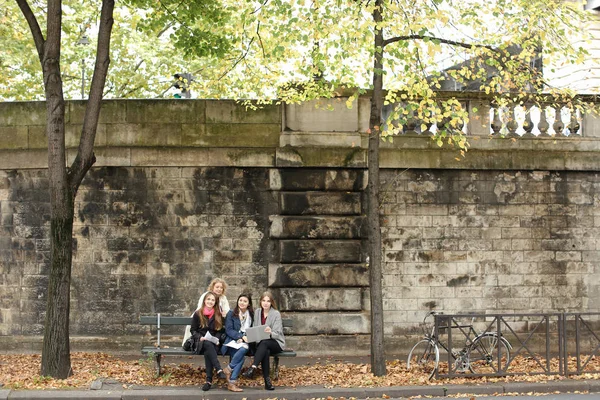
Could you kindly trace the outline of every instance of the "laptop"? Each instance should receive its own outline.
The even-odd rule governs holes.
[[[261,325],[259,326],[247,328],[246,333],[247,338],[249,343],[254,342],[258,342],[262,340],[268,339],[270,338],[270,334],[264,331],[266,327],[266,325]]]

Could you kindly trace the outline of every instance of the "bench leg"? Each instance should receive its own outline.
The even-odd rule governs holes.
[[[156,354],[155,352],[155,359],[157,371],[157,377],[160,377],[161,373],[161,360],[162,354]]]
[[[275,356],[273,358],[273,367],[271,373],[273,381],[274,380],[278,380],[279,376],[279,357]]]

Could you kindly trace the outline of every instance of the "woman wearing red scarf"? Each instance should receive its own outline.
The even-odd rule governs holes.
[[[213,369],[217,369],[217,377],[221,379],[227,379],[220,365],[217,355],[217,350],[219,343],[219,333],[223,328],[223,318],[220,312],[215,312],[215,306],[218,302],[218,296],[209,291],[204,297],[202,307],[195,312],[192,319],[191,332],[196,344],[195,354],[204,354],[206,370],[206,382],[202,387],[202,391],[207,391],[212,387]]]

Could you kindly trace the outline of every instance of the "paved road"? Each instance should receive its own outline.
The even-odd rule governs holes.
[[[567,393],[563,393],[561,394],[553,394],[532,396],[524,395],[520,396],[516,395],[494,396],[489,396],[475,397],[476,400],[489,400],[508,399],[531,400],[600,400],[600,393],[581,394]],[[430,400],[449,400],[449,397],[438,397],[427,399]]]

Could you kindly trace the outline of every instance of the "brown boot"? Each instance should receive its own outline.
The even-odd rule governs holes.
[[[231,381],[229,381],[227,387],[229,391],[236,392],[241,392],[244,390],[237,386],[237,381],[233,380]]]
[[[232,371],[228,364],[223,370],[224,373],[226,377],[227,381],[229,381],[231,376]]]

